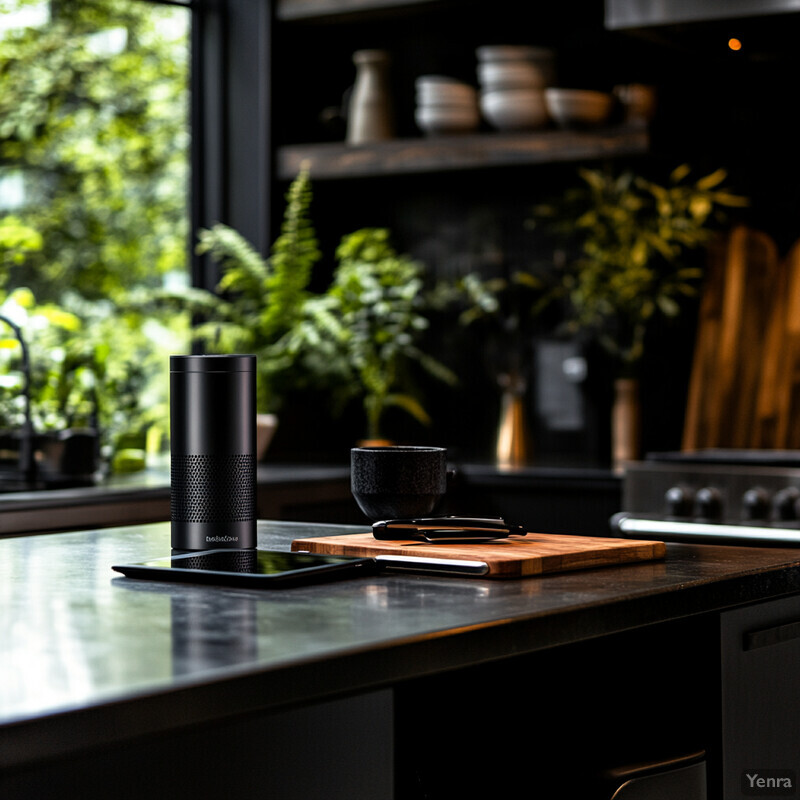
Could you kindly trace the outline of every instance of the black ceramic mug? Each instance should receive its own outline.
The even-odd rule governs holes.
[[[351,491],[361,510],[372,521],[430,516],[445,496],[447,485],[447,452],[445,448],[424,446],[382,446],[378,447],[360,447],[351,449]]]

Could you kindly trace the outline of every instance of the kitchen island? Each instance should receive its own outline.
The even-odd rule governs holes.
[[[263,591],[132,580],[113,571],[110,566],[169,554],[169,524],[156,524],[0,539],[0,595],[2,599],[0,722],[0,797],[46,797],[65,784],[81,798],[196,797],[364,798],[473,796],[469,790],[517,786],[521,778],[544,792],[568,781],[575,788],[617,762],[702,751],[708,763],[710,797],[736,797],[741,770],[786,767],[781,743],[797,752],[798,682],[784,666],[799,653],[793,626],[800,617],[800,550],[669,544],[664,560],[503,581],[397,573],[292,589]],[[261,521],[258,546],[286,551],[296,538],[354,531],[347,526]],[[752,732],[777,762],[748,749],[752,719],[761,726]]]

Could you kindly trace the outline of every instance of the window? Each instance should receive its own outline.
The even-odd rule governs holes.
[[[189,333],[185,319],[149,317],[136,302],[143,290],[188,281],[191,227],[190,200],[190,72],[191,12],[187,5],[136,0],[0,0],[0,313],[20,326],[31,350],[35,429],[100,425],[111,448],[122,433],[164,421],[167,404],[165,366],[168,352],[185,352]],[[18,426],[22,407],[18,344],[0,330],[0,428]]]
[[[269,245],[270,155],[268,112],[270,3],[263,0],[0,0],[0,312],[20,323],[31,351],[35,430],[99,424],[107,448],[119,447],[122,434],[148,427],[164,430],[168,414],[168,352],[186,352],[189,340],[188,320],[150,316],[135,304],[145,289],[188,282],[210,289],[217,284],[217,267],[193,251],[198,229],[220,221],[237,228],[264,253]],[[0,328],[0,429],[18,427],[23,414],[19,345]]]

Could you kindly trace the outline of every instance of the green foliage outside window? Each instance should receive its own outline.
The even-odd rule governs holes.
[[[166,419],[167,393],[163,376],[167,353],[182,350],[188,340],[188,318],[157,318],[145,308],[136,310],[130,294],[187,274],[188,92],[188,29],[188,13],[135,0],[0,0],[0,24],[15,14],[46,9],[50,14],[35,25],[0,27],[0,311],[22,327],[32,354],[35,424],[44,429],[97,421],[109,442],[122,432]],[[18,425],[18,382],[13,381],[18,353],[3,333],[0,351],[0,427]]]
[[[170,42],[159,25],[170,12],[137,0],[86,0],[58,5],[64,10],[43,27],[6,31],[0,41],[0,163],[5,171],[15,167],[22,172],[28,198],[16,214],[42,237],[43,249],[10,275],[13,284],[28,286],[40,300],[57,300],[67,288],[91,299],[116,299],[127,289],[144,284],[155,285],[166,272],[185,269],[186,249],[187,58],[185,33]]]

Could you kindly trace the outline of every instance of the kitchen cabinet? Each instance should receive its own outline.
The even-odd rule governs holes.
[[[723,797],[727,800],[758,795],[791,796],[797,792],[797,754],[800,750],[800,676],[794,667],[800,657],[800,598],[793,596],[726,611],[721,616],[721,671]]]

